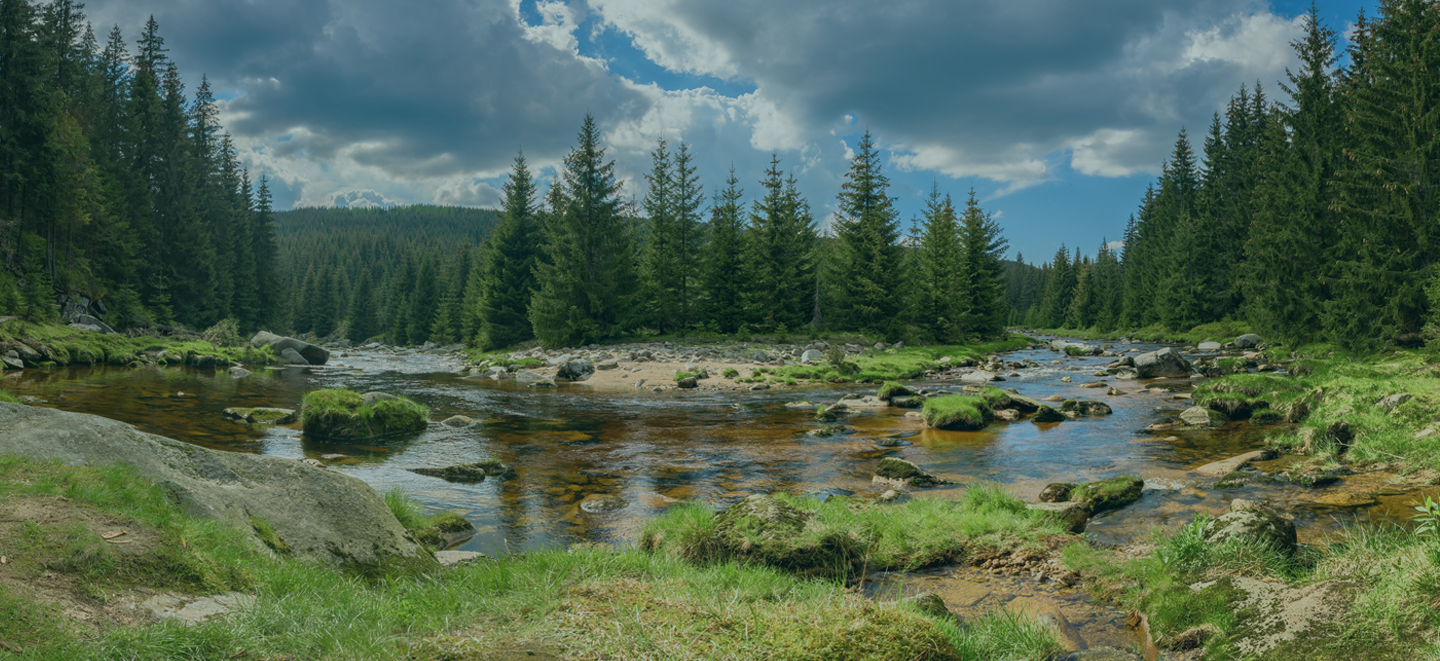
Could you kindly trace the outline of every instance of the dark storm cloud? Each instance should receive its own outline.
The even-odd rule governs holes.
[[[241,93],[228,107],[230,131],[246,136],[294,136],[275,147],[275,155],[331,160],[341,153],[359,165],[377,168],[399,180],[505,169],[520,146],[540,160],[558,157],[572,140],[581,116],[592,110],[602,122],[616,115],[643,113],[647,101],[619,85],[598,66],[542,42],[528,40],[511,7],[501,0],[478,1],[442,0],[417,3],[336,1],[282,2],[136,2],[107,3],[102,11],[90,10],[97,23],[119,20],[132,40],[144,11],[153,11],[173,56],[191,82],[205,72],[217,88]]]

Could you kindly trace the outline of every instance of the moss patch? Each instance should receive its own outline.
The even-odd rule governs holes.
[[[1118,509],[1139,500],[1143,490],[1144,480],[1134,476],[1120,476],[1099,481],[1078,484],[1070,491],[1068,501],[1085,504],[1093,515],[1109,510]]]
[[[305,434],[318,438],[338,440],[364,440],[395,434],[424,431],[429,412],[428,408],[405,397],[379,400],[367,405],[359,393],[346,390],[320,390],[307,393],[303,400],[302,415]]]
[[[993,417],[993,409],[983,396],[948,395],[928,399],[923,406],[924,419],[929,426],[939,429],[969,431],[984,429],[987,420]]]

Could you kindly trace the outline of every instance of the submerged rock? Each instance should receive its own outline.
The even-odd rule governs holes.
[[[872,482],[897,488],[903,488],[911,486],[920,488],[952,484],[952,482],[935,476],[921,469],[915,463],[892,457],[884,457],[881,461],[872,478]]]
[[[580,504],[580,509],[585,512],[590,513],[602,513],[616,511],[626,508],[629,503],[622,498],[612,495],[592,494],[583,499]]]
[[[293,423],[299,418],[294,410],[278,408],[260,407],[247,408],[239,407],[233,407],[224,409],[223,414],[226,418],[238,421],[255,424],[274,424],[283,425]]]
[[[462,415],[455,415],[441,422],[441,425],[452,428],[463,428],[475,425],[478,422],[472,418]]]
[[[439,468],[416,468],[406,469],[417,474],[439,478],[450,482],[465,483],[476,483],[484,481],[486,477],[511,478],[515,477],[515,471],[506,464],[497,460],[488,460],[476,463],[455,465]]]

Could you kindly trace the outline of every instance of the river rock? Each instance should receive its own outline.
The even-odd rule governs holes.
[[[698,379],[692,375],[681,379],[676,382],[678,388],[687,389],[698,388]]]
[[[1232,540],[1243,540],[1271,544],[1275,549],[1288,554],[1294,552],[1297,543],[1296,530],[1292,522],[1272,512],[1258,508],[1231,512],[1211,520],[1205,527],[1203,535],[1206,542],[1217,544]]]
[[[260,407],[246,408],[235,407],[224,409],[223,415],[230,419],[255,424],[274,424],[283,425],[293,423],[299,418],[294,410],[279,408]]]
[[[1180,420],[1189,426],[1196,427],[1213,428],[1223,426],[1229,419],[1223,414],[1201,406],[1196,406],[1185,410],[1180,415]]]
[[[228,369],[228,374],[231,378],[238,379],[244,378],[253,374],[249,371],[241,367],[233,366]]]
[[[1070,492],[1069,501],[1085,504],[1093,515],[1106,511],[1124,507],[1139,500],[1143,492],[1144,482],[1140,477],[1120,476],[1104,480],[1079,484]]]
[[[280,355],[281,363],[287,365],[309,365],[310,363],[298,352],[292,348],[287,347],[280,351]]]
[[[1261,336],[1254,334],[1245,334],[1235,338],[1234,342],[1237,347],[1242,348],[1252,348],[1257,346],[1261,341]]]
[[[824,360],[824,354],[820,351],[816,349],[810,349],[803,352],[800,357],[802,364],[808,364],[814,362],[818,362]]]
[[[503,479],[515,478],[516,474],[514,470],[506,464],[497,460],[492,459],[480,462],[468,464],[460,464],[437,468],[424,467],[407,469],[412,472],[430,477],[435,477],[449,482],[462,483],[475,483],[482,482],[488,477],[495,477]]]
[[[1030,421],[1036,423],[1052,423],[1064,421],[1066,418],[1064,414],[1052,407],[1047,405],[1040,405],[1032,415]]]
[[[960,377],[960,380],[965,382],[984,383],[997,380],[997,375],[993,372],[982,370],[978,370],[966,374]]]
[[[14,351],[10,351],[0,359],[7,368],[20,370],[24,368],[24,363]]]
[[[1010,405],[1016,409],[1024,413],[1033,413],[1039,410],[1044,404],[1031,398],[1020,395],[1012,390],[1009,392],[1010,398]]]
[[[470,551],[450,550],[441,550],[434,553],[435,558],[440,565],[444,567],[455,567],[473,564],[486,556],[482,553]]]
[[[932,592],[924,592],[901,600],[901,603],[908,605],[924,615],[943,618],[952,616],[945,603],[939,595]]]
[[[452,428],[462,428],[469,427],[477,423],[475,419],[462,415],[456,415],[442,421],[441,425]]]
[[[589,359],[577,358],[565,362],[560,365],[555,377],[556,381],[582,381],[588,379],[596,371],[594,366]]]
[[[1384,398],[1377,402],[1377,406],[1385,411],[1390,412],[1402,404],[1413,399],[1413,395],[1408,393],[1399,393]]]
[[[1219,342],[1211,341],[1205,341],[1197,344],[1197,350],[1203,352],[1215,352],[1220,351],[1223,347]]]
[[[617,511],[628,506],[628,502],[618,496],[612,495],[592,494],[583,499],[580,504],[580,509],[585,512],[590,513],[601,513]]]
[[[303,358],[303,362],[314,365],[324,365],[328,361],[329,352],[321,347],[291,338],[279,336],[267,331],[260,331],[250,339],[251,345],[257,348],[268,346],[275,352],[283,356],[286,349],[292,349]]]
[[[615,369],[619,367],[618,361],[613,359],[601,361],[595,365],[596,369],[600,371],[606,371]]]
[[[1038,503],[1026,503],[1027,509],[1050,512],[1062,521],[1066,526],[1067,531],[1073,534],[1078,534],[1084,532],[1090,516],[1089,508],[1083,503],[1073,502],[1042,502]]]
[[[96,416],[37,407],[0,403],[0,452],[38,460],[53,460],[72,465],[109,465],[121,459],[173,497],[192,515],[227,521],[244,531],[252,531],[252,518],[264,521],[295,556],[312,560],[373,566],[392,559],[417,567],[434,566],[434,560],[414,544],[376,491],[359,479],[337,472],[313,468],[289,459],[245,453],[217,451],[138,431],[130,425]]]
[[[364,405],[372,406],[381,401],[395,401],[400,399],[397,396],[380,391],[369,391],[361,395],[361,400]]]
[[[950,484],[951,482],[935,476],[921,469],[914,463],[893,457],[884,457],[881,461],[872,478],[873,483],[889,486],[897,489],[912,486],[922,488]]]
[[[1042,502],[1064,502],[1068,500],[1071,492],[1076,485],[1072,483],[1050,483],[1039,493],[1038,500]]]
[[[1157,351],[1140,354],[1134,357],[1134,364],[1135,370],[1140,378],[1187,377],[1193,372],[1193,366],[1178,351],[1171,347],[1167,347]]]

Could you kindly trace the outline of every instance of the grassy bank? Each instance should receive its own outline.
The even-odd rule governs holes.
[[[40,324],[19,320],[11,320],[0,324],[0,348],[19,342],[41,354],[44,362],[60,365],[93,365],[97,364],[128,365],[143,363],[159,352],[166,352],[157,362],[189,365],[197,356],[214,356],[218,365],[235,363],[264,364],[274,362],[274,353],[268,348],[256,349],[245,343],[235,346],[219,346],[203,339],[191,338],[129,337],[117,334],[106,334],[84,331],[61,324]]]
[[[1087,576],[1087,587],[1098,596],[1147,615],[1154,636],[1161,649],[1181,650],[1196,646],[1205,647],[1205,659],[1248,659],[1236,644],[1285,631],[1267,629],[1264,609],[1245,607],[1234,581],[1239,577],[1258,579],[1284,598],[1303,600],[1304,588],[1321,585],[1341,596],[1318,626],[1264,653],[1260,658],[1277,660],[1328,659],[1364,660],[1437,658],[1436,636],[1440,618],[1436,597],[1440,582],[1440,541],[1395,526],[1351,528],[1339,542],[1320,547],[1302,547],[1293,557],[1261,544],[1240,540],[1206,543],[1202,532],[1207,520],[1203,515],[1172,535],[1156,539],[1152,550],[1136,559],[1116,550],[1100,549],[1077,543],[1066,548],[1064,560],[1070,568]]]
[[[671,554],[626,550],[553,550],[506,556],[428,576],[369,581],[272,554],[235,529],[186,516],[161,493],[123,467],[81,468],[0,457],[0,503],[8,514],[0,550],[0,659],[382,659],[437,660],[525,658],[528,651],[578,658],[673,659],[750,658],[795,659],[1042,659],[1059,649],[1052,634],[1034,622],[1004,614],[967,621],[964,628],[901,604],[869,602],[834,581],[803,579],[773,567],[725,561],[694,563]],[[255,602],[220,619],[193,626],[71,618],[78,607],[96,614],[137,595],[140,587],[199,594],[234,588],[257,596]],[[879,519],[827,519],[836,525],[873,526],[889,531],[880,546],[898,562],[929,542],[903,540],[910,534],[928,534],[942,513],[921,508],[903,517],[904,526],[883,525]],[[1007,524],[1035,533],[1046,528],[1027,522],[965,528],[985,539],[1008,540]],[[989,518],[996,522],[1012,520],[1009,503],[993,496]],[[113,529],[125,529],[133,544],[112,544],[100,536]],[[23,518],[38,502],[47,508],[49,524]],[[976,501],[969,514],[977,518],[986,505]],[[392,495],[392,508],[414,508]]]

